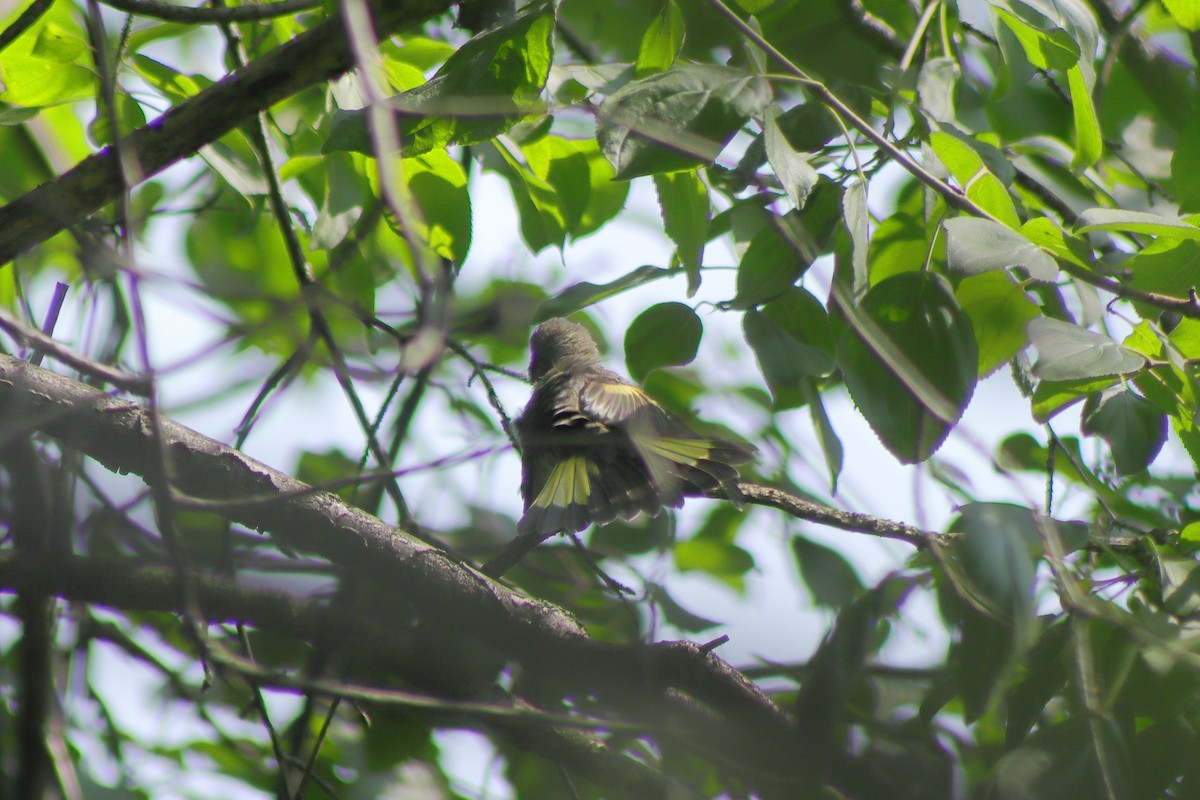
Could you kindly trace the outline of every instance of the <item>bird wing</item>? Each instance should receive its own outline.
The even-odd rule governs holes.
[[[702,494],[720,489],[736,502],[737,465],[750,459],[750,452],[736,444],[698,434],[661,406],[641,388],[600,367],[583,376],[573,375],[538,386],[518,426],[524,448],[522,492],[526,508],[518,530],[546,534],[562,531],[576,532],[592,524],[603,524],[616,518],[631,519],[640,512],[655,516],[663,506],[679,507],[685,494]]]
[[[602,423],[625,438],[641,459],[663,505],[679,507],[685,494],[704,494],[719,489],[736,502],[738,473],[735,465],[749,461],[754,453],[746,448],[730,442],[698,434],[683,421],[660,405],[642,389],[623,380],[615,374],[606,371],[584,383],[579,394],[579,411],[589,419]]]

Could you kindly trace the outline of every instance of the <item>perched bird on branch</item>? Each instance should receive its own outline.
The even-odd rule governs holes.
[[[585,327],[557,317],[540,324],[532,334],[529,376],[534,385],[532,397],[515,425],[523,451],[522,493],[526,510],[518,526],[519,533],[548,535],[558,532],[573,532],[620,517],[629,521],[640,512],[655,516],[663,506],[680,507],[684,497],[720,492],[736,503],[739,497],[737,466],[753,458],[752,447],[698,434],[641,389],[602,365],[597,345]]]

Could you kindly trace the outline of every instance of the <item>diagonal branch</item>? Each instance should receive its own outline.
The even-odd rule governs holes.
[[[235,72],[125,137],[116,149],[108,146],[52,181],[43,184],[0,209],[0,265],[64,229],[77,224],[118,198],[123,186],[117,149],[137,168],[136,180],[141,182],[213,142],[255,114],[308,87],[326,81],[347,71],[354,63],[341,17],[327,19],[299,36]],[[380,37],[448,10],[448,0],[407,0],[387,3],[376,9],[375,17]]]

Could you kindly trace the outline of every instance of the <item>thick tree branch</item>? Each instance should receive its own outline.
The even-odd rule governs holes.
[[[232,74],[125,137],[118,146],[127,163],[126,176],[139,183],[211,143],[257,113],[306,88],[340,75],[354,64],[341,19],[331,17]],[[84,219],[118,198],[124,187],[116,149],[110,145],[60,176],[0,208],[0,264]],[[449,0],[407,0],[382,4],[374,9],[378,33],[383,36],[448,10]]]
[[[264,20],[296,13],[318,7],[321,0],[280,0],[263,4],[229,7],[188,7],[152,0],[101,0],[106,5],[131,14],[190,24],[243,22]]]
[[[802,731],[751,683],[731,678],[735,673],[711,652],[687,643],[623,646],[593,642],[565,611],[491,581],[467,564],[324,492],[319,492],[235,450],[165,418],[159,421],[174,490],[199,497],[230,502],[220,514],[258,530],[269,531],[286,547],[322,555],[357,577],[371,578],[371,589],[391,593],[396,602],[372,603],[392,618],[413,618],[442,645],[450,637],[477,652],[488,652],[520,662],[531,675],[544,675],[581,697],[605,697],[649,724],[666,724],[670,711],[669,698],[683,691],[717,717],[706,737],[753,740],[769,735],[779,745],[751,747],[745,764],[778,780],[795,773],[794,751],[803,745]],[[143,475],[153,467],[156,449],[146,411],[139,406],[10,357],[0,356],[0,417],[10,413],[17,402],[25,404],[20,420],[27,429],[41,430],[117,472]],[[279,503],[238,503],[239,498],[278,494]],[[419,652],[430,653],[433,644],[428,636],[414,636]]]
[[[460,687],[435,687],[435,691],[459,690],[458,694],[444,696],[417,691],[369,686],[338,680],[310,680],[275,672],[228,653],[218,659],[223,668],[275,688],[347,698],[371,704],[398,705],[434,714],[448,727],[488,728],[519,746],[589,778],[611,797],[658,798],[664,795],[667,785],[661,773],[610,748],[584,728],[614,726],[608,721],[548,714],[506,694],[488,690],[480,698],[463,696]],[[319,647],[338,647],[355,653],[356,658],[384,664],[386,673],[412,679],[411,666],[418,661],[439,660],[439,650],[415,652],[410,630],[372,621],[354,609],[339,609],[319,600],[293,596],[274,590],[249,586],[221,577],[205,575],[196,577],[197,600],[208,623],[247,622],[260,629],[312,642]],[[179,612],[184,604],[172,571],[165,567],[134,566],[102,559],[69,558],[48,569],[35,561],[0,552],[0,591],[20,591],[131,610]]]

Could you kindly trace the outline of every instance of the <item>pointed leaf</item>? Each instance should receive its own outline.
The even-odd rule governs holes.
[[[618,179],[678,170],[712,162],[740,127],[753,115],[759,114],[771,98],[770,84],[763,77],[731,68],[711,65],[687,64],[628,83],[609,96],[601,105],[597,125],[597,138],[603,152],[613,166]]]
[[[1104,335],[1052,318],[1039,317],[1030,321],[1027,327],[1030,342],[1037,350],[1038,356],[1032,370],[1039,379],[1052,381],[1083,380],[1132,373],[1145,367],[1146,361],[1143,356],[1118,344]]]
[[[1020,266],[1027,270],[1035,280],[1050,282],[1058,276],[1058,266],[1052,257],[1019,232],[993,221],[971,217],[957,217],[943,222],[947,237],[947,262],[951,270],[960,275],[975,275],[991,270]]]
[[[936,451],[966,408],[976,382],[978,354],[971,322],[956,302],[945,278],[929,273],[906,273],[887,279],[868,291],[860,307],[838,300],[851,325],[839,341],[839,360],[850,395],[884,445],[903,463],[923,461]]]
[[[795,208],[802,209],[809,194],[816,184],[819,176],[810,163],[807,155],[796,151],[789,143],[778,123],[780,112],[778,106],[772,106],[767,111],[764,130],[765,146],[768,161]]]
[[[1157,455],[1165,441],[1167,433],[1167,419],[1149,400],[1125,389],[1101,394],[1098,400],[1093,396],[1084,407],[1082,429],[1084,433],[1099,436],[1109,444],[1118,473],[1126,476],[1146,469]]]

